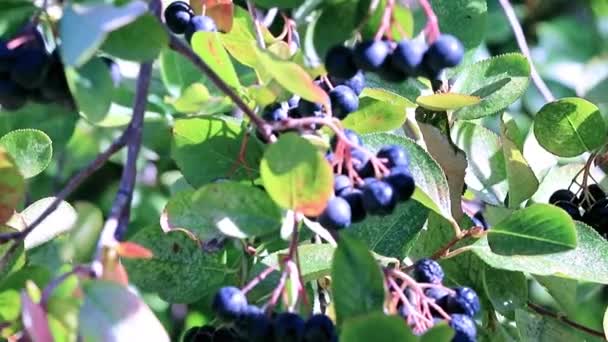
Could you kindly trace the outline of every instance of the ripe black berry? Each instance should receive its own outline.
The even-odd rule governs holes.
[[[335,46],[329,50],[325,58],[325,67],[329,75],[336,77],[347,79],[354,77],[358,70],[354,63],[353,58],[353,54],[352,50],[346,47],[338,45],[339,46]]]
[[[279,103],[274,104],[270,105],[265,108],[263,114],[264,119],[270,122],[278,122],[284,120],[288,118],[288,110],[283,104]]]
[[[477,334],[475,323],[471,317],[465,315],[459,314],[453,314],[450,321],[449,325],[456,332],[451,342],[476,342],[476,332]]]
[[[24,106],[27,100],[27,92],[22,88],[9,79],[3,78],[0,73],[0,107],[5,110],[14,111],[19,109]]]
[[[243,311],[247,309],[248,304],[245,296],[241,290],[235,287],[229,286],[227,287],[222,287],[216,294],[213,300],[212,309],[221,317],[228,320],[235,319],[241,315]]]
[[[443,281],[444,273],[440,265],[434,260],[426,258],[417,261],[414,265],[414,277],[418,282],[427,283],[439,284]]]
[[[0,72],[9,72],[12,67],[14,60],[14,54],[12,50],[10,50],[4,41],[0,40]]]
[[[582,207],[586,210],[590,209],[595,202],[600,200],[606,197],[605,192],[596,184],[592,184],[586,187],[586,191],[581,192],[579,196],[578,200]],[[585,192],[587,195],[587,200],[585,200]]]
[[[359,105],[359,101],[358,97],[354,91],[350,88],[344,85],[340,85],[332,89],[329,94],[331,102],[332,110],[333,115],[339,119],[343,119],[349,114],[357,110]]]
[[[191,7],[185,2],[181,1],[177,1],[172,3],[165,9],[164,14],[165,20],[168,27],[173,33],[178,34],[182,34],[185,32],[188,25],[193,15],[193,11]]]
[[[388,44],[382,41],[366,41],[360,43],[355,47],[353,57],[356,66],[360,69],[366,71],[379,71],[390,52]]]
[[[480,311],[480,304],[479,299],[475,291],[470,288],[466,287],[460,287],[455,289],[455,294],[451,296],[448,296],[444,308],[449,314],[459,313],[467,315],[471,317],[476,316],[474,315]]]
[[[580,214],[579,207],[571,202],[559,201],[554,204],[554,205],[562,209],[575,220],[581,220],[581,216]]]
[[[393,188],[387,183],[383,181],[378,180],[376,181],[367,183],[362,187],[363,195],[363,204],[365,209],[369,214],[376,215],[386,215],[392,212],[396,204],[396,195]]]
[[[328,201],[327,206],[324,211],[319,217],[318,222],[324,227],[328,229],[332,229],[339,230],[348,227],[351,223],[351,208],[346,200],[340,197],[334,197]]]
[[[303,319],[299,315],[292,313],[285,312],[278,315],[275,319],[274,325],[275,329],[275,342],[297,342],[302,341],[304,333],[304,328],[305,324]]]
[[[316,116],[323,111],[323,107],[321,104],[308,101],[308,100],[301,99],[298,104],[297,111],[300,117],[311,117]]]
[[[192,37],[195,33],[200,31],[205,32],[216,32],[217,28],[215,23],[213,19],[207,16],[193,16],[186,27],[185,34],[187,41],[190,42]]]
[[[242,341],[234,330],[226,327],[222,327],[215,332],[213,336],[213,342],[235,342]]]
[[[561,189],[556,191],[550,196],[549,201],[550,204],[554,204],[558,202],[559,201],[571,202],[575,202],[577,200],[576,196],[572,191],[565,189]]]
[[[349,205],[351,209],[351,222],[356,223],[363,221],[366,217],[366,213],[365,209],[363,205],[363,194],[360,189],[350,188],[350,189],[342,191],[339,196],[343,198]]]
[[[407,79],[408,75],[401,70],[394,67],[389,56],[385,61],[381,67],[377,72],[379,77],[388,82],[395,83],[399,83],[404,81]]]
[[[312,316],[306,321],[304,331],[304,342],[330,342],[334,340],[335,333],[335,328],[333,323],[330,318],[325,315],[321,314],[317,314]]]
[[[608,232],[608,199],[602,199],[594,204],[588,211],[586,211],[582,218],[582,221],[596,229],[601,235],[606,235]]]
[[[355,132],[349,129],[344,129],[343,132],[349,142],[354,145],[360,146],[362,143],[360,136]],[[334,135],[331,140],[330,143],[332,149],[336,149],[337,140],[337,136]]]
[[[335,175],[334,178],[334,193],[338,196],[342,192],[345,190],[352,188],[352,183],[349,177],[345,175]]]
[[[423,60],[424,66],[432,72],[437,73],[444,68],[455,67],[462,61],[464,54],[464,48],[461,42],[454,36],[446,34],[442,34],[431,45],[425,54]]]
[[[40,48],[25,48],[18,51],[15,61],[11,70],[11,79],[18,85],[26,89],[34,89],[38,88],[43,84],[49,68],[51,60],[47,52]]]
[[[354,149],[350,151],[353,165],[359,176],[363,178],[373,176],[374,170],[371,162],[369,157],[362,151],[358,149]]]
[[[413,176],[412,176],[408,167],[404,165],[399,165],[401,166],[396,166],[390,169],[390,173],[385,179],[386,182],[390,184],[393,188],[397,196],[399,201],[405,201],[411,198],[415,190],[415,182]]]
[[[391,62],[393,66],[408,75],[412,75],[413,76],[419,74],[421,64],[423,60],[423,57],[427,49],[426,45],[424,43],[414,40],[403,40],[397,44],[397,46],[391,56]]]
[[[339,85],[344,85],[349,87],[359,96],[362,92],[366,85],[364,73],[359,70],[353,77],[349,78],[341,78],[330,75],[330,80],[334,86]]]
[[[397,166],[409,166],[409,159],[406,153],[400,146],[395,145],[383,146],[378,152],[377,155],[378,158],[388,159],[386,165],[390,168]]]

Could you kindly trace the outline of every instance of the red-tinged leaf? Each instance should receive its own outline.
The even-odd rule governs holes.
[[[206,7],[206,15],[214,19],[219,31],[223,32],[227,32],[231,31],[233,25],[234,7],[232,0],[204,0]]]
[[[196,32],[192,38],[191,44],[193,49],[210,67],[212,69],[229,85],[234,88],[240,88],[241,85],[234,67],[230,58],[219,39],[219,34],[212,32]]]
[[[14,209],[21,200],[23,198],[25,186],[24,180],[13,160],[4,148],[0,147],[0,223],[4,223],[12,217],[14,213]]]
[[[33,302],[24,290],[21,294],[22,310],[22,320],[25,330],[32,341],[41,342],[52,342],[53,338],[50,330],[46,313],[40,305]]]
[[[104,262],[103,274],[100,279],[105,280],[125,286],[129,285],[128,275],[126,270],[122,264],[116,259],[114,260]]]
[[[117,253],[122,257],[126,258],[137,259],[150,259],[154,256],[152,251],[136,243],[130,242],[121,242],[116,248]]]

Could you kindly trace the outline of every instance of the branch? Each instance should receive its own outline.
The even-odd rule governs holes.
[[[515,12],[509,0],[499,0],[512,29],[521,52],[525,55],[529,62],[531,73],[531,78],[535,86],[539,91],[547,103],[555,101],[555,98],[546,84],[540,76],[533,62],[527,42],[522,28],[518,20]]]
[[[170,47],[175,51],[179,53],[192,62],[196,66],[225,94],[233,101],[238,108],[242,110],[247,117],[254,123],[260,133],[267,141],[272,142],[276,141],[276,137],[272,133],[271,126],[264,120],[253,112],[244,102],[237,93],[232,90],[229,85],[224,82],[217,73],[216,73],[187,45],[175,36],[171,35],[170,38]]]
[[[584,332],[591,335],[599,337],[606,340],[606,336],[603,332],[595,330],[577,323],[571,320],[566,317],[559,314],[555,313],[529,301],[527,303],[528,307],[535,312],[543,316],[547,316],[555,319],[573,328]]]

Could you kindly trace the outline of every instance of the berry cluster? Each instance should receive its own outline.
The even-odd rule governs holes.
[[[381,162],[387,173],[379,173],[385,177],[381,179],[375,177],[377,173],[370,155],[366,154],[359,136],[353,131],[345,130],[344,134],[353,147],[343,147],[335,136],[331,143],[335,150],[331,152],[326,157],[332,165],[336,166],[339,172],[334,175],[334,197],[330,199],[325,210],[318,218],[318,222],[325,228],[339,230],[347,227],[352,223],[361,222],[368,215],[386,215],[391,214],[398,202],[410,199],[415,189],[415,183],[409,168],[409,159],[407,154],[401,147],[394,145],[384,146],[377,152],[375,159]],[[334,151],[339,151],[348,156],[352,168],[343,168],[336,161],[337,157]]]
[[[476,327],[473,318],[480,310],[480,301],[475,291],[467,287],[459,287],[452,289],[447,288],[442,285],[444,273],[440,265],[434,260],[425,258],[417,261],[414,266],[413,276],[417,283],[423,287],[425,299],[431,301],[444,312],[440,313],[431,307],[431,313],[435,321],[439,321],[447,318],[443,314],[449,315],[449,324],[456,332],[452,341],[457,342],[471,342],[476,340]],[[416,318],[413,312],[418,306],[415,294],[408,286],[404,291],[405,298],[408,298],[408,304],[401,302],[397,308],[400,315],[411,325],[415,322]]]
[[[359,71],[375,72],[384,80],[390,82],[403,82],[409,77],[423,76],[433,80],[437,78],[443,69],[457,66],[462,61],[464,54],[464,48],[461,42],[453,36],[444,33],[438,37],[428,48],[425,43],[415,40],[403,40],[398,43],[386,40],[364,41],[359,43],[352,49],[339,45],[330,49],[325,58],[325,67],[330,76],[346,79],[353,77]]]
[[[208,341],[258,341],[262,342],[271,341],[325,342],[338,341],[333,322],[327,316],[320,314],[313,315],[306,320],[295,313],[286,312],[275,314],[270,317],[266,315],[263,309],[249,304],[243,292],[235,287],[222,287],[213,299],[212,310],[227,324],[219,329],[210,326],[196,327],[189,330],[184,337],[184,341],[195,341],[199,342]]]
[[[166,23],[171,32],[179,35],[184,34],[189,43],[194,33],[201,31],[206,32],[217,32],[217,27],[213,19],[210,17],[202,15],[196,15],[188,3],[181,1],[177,1],[170,4],[164,11],[164,15]]]
[[[604,236],[608,235],[608,199],[605,192],[596,184],[591,184],[584,189],[578,197],[571,191],[567,189],[560,189],[553,193],[549,199],[549,203],[559,207],[565,211],[575,220],[581,221],[591,226]],[[583,215],[580,214],[582,210]]]
[[[0,105],[4,110],[15,111],[24,106],[29,100],[41,104],[55,103],[63,105],[69,108],[74,108],[74,103],[66,79],[63,66],[58,51],[48,54],[42,36],[37,32],[32,32],[16,38],[8,43],[0,40]]]

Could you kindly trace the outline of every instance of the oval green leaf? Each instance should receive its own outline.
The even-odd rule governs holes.
[[[0,146],[4,147],[7,152],[12,156],[21,173],[26,179],[31,178],[39,174],[46,169],[50,162],[52,157],[52,141],[44,132],[32,129],[24,129],[12,131],[0,138]]]
[[[240,88],[241,85],[230,57],[224,48],[219,38],[217,33],[211,32],[196,32],[192,38],[191,44],[193,49],[201,59],[207,63],[211,69],[217,73],[227,84],[234,88]]]
[[[307,216],[316,216],[321,214],[333,192],[333,174],[330,165],[316,148],[310,142],[294,133],[288,133],[281,136],[276,143],[272,144],[266,151],[260,165],[260,174],[266,190],[272,199],[280,206],[286,209],[292,209]]]
[[[417,104],[427,109],[435,111],[441,111],[456,110],[460,108],[477,104],[481,101],[481,97],[454,93],[439,93],[436,94],[421,96],[416,99]]]
[[[493,227],[488,234],[488,243],[494,253],[505,255],[534,255],[560,252],[576,248],[577,244],[576,231],[573,221],[565,211],[555,206],[546,204],[534,204],[529,207],[517,211]]]
[[[70,67],[66,68],[66,75],[70,89],[81,115],[90,122],[95,123],[102,122],[106,117],[111,107],[114,87],[108,67],[100,58],[92,59],[81,67],[77,68]]]
[[[406,113],[405,108],[382,101],[365,97],[360,100],[359,108],[356,112],[351,113],[342,121],[345,128],[351,129],[361,134],[385,132],[394,130],[400,128],[406,120]]]
[[[548,104],[542,107],[535,117],[534,122],[534,133],[540,145],[553,154],[564,157],[573,157],[585,152],[593,151],[603,145],[606,141],[606,136],[608,132],[606,124],[597,106],[581,98],[564,98]]]
[[[152,14],[147,14],[138,18],[133,22],[117,30],[111,32],[107,37],[105,42],[101,48],[105,52],[122,59],[141,62],[150,61],[154,60],[159,54],[162,49],[168,45],[168,37],[167,32],[161,23]]]
[[[22,199],[25,191],[25,184],[24,180],[11,156],[4,148],[0,146],[0,224],[8,221],[13,215],[15,209]]]

